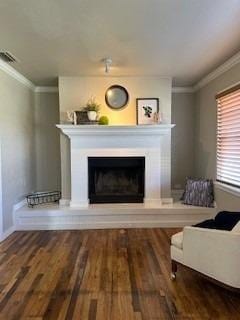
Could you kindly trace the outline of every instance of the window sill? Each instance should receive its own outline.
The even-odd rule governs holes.
[[[235,196],[240,197],[240,188],[234,187],[217,181],[214,182],[215,187],[221,190],[231,194]]]

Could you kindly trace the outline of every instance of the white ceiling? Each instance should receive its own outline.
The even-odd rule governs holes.
[[[103,75],[102,58],[109,56],[114,60],[111,75],[156,75],[173,77],[175,85],[192,85],[240,49],[240,0],[37,0],[0,0],[0,49],[7,49],[21,61],[12,66],[37,85],[54,85],[58,76]]]

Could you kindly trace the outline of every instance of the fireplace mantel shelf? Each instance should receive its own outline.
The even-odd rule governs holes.
[[[70,137],[72,136],[85,135],[115,135],[162,135],[169,134],[169,132],[176,124],[170,124],[148,125],[109,125],[105,126],[97,125],[75,125],[57,124],[56,126],[65,134]]]

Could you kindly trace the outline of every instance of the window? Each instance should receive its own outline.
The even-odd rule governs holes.
[[[217,101],[217,181],[236,187],[240,187],[240,85],[238,85],[217,95],[216,97]]]

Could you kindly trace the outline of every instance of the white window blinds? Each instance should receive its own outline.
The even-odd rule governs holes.
[[[217,181],[219,181],[240,188],[240,85],[223,92],[216,96],[217,102]]]

